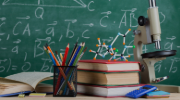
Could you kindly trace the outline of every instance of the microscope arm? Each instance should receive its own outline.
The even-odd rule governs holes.
[[[150,28],[149,30],[149,25],[145,25],[143,26],[138,26],[137,31],[139,32],[134,32],[135,36],[134,40],[134,44],[136,47],[136,49],[135,47],[133,51],[134,55],[134,60],[137,61],[138,61],[142,64],[140,65],[144,65],[145,69],[142,73],[141,71],[141,78],[142,82],[140,83],[151,83],[155,78],[154,66],[152,67],[153,66],[148,67],[146,63],[149,60],[145,60],[145,62],[142,58],[141,54],[143,54],[142,50],[143,48],[143,44],[146,45],[146,44],[150,44],[152,43],[150,31],[149,33]]]

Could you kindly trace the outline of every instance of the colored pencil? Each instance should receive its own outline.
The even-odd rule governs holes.
[[[76,51],[76,52],[73,57],[71,61],[69,66],[72,66],[76,58],[77,54],[78,54],[80,49],[81,49],[82,45],[82,43],[81,43],[77,50]]]
[[[49,58],[50,58],[48,51],[46,48],[46,47],[43,46],[43,47]]]
[[[63,58],[64,58],[62,54],[63,53],[60,53],[60,57],[63,63]],[[66,67],[66,62],[65,65]]]
[[[67,64],[69,65],[69,64],[74,53],[76,49],[78,42],[76,42],[76,43],[71,54],[71,55]]]
[[[66,76],[63,71],[62,68],[58,67],[60,71],[60,72],[62,75],[65,80],[66,78]],[[46,44],[46,46],[51,53],[53,57],[54,58],[55,58],[55,57],[50,47]],[[73,89],[70,84],[71,83],[67,82],[68,84],[68,88],[69,86],[70,90],[74,90]],[[55,60],[56,64],[56,66],[60,66],[60,65],[57,60],[58,59],[53,59]]]
[[[60,57],[62,62],[63,62],[63,57],[62,53],[60,53]]]
[[[69,61],[68,65],[69,67],[71,62],[73,58],[73,57],[75,54],[78,48],[77,46],[71,58],[70,59],[70,63]]]
[[[62,83],[62,87],[60,93],[64,90],[66,85],[68,81],[71,76],[74,69],[73,67],[71,68],[70,69],[70,70],[68,74],[67,73],[67,78],[65,80],[63,85]],[[70,88],[70,90],[71,90],[71,89]]]
[[[55,56],[54,55],[54,54],[51,49],[50,46],[49,47],[46,43],[46,48],[50,51],[56,63],[56,66],[60,66],[60,65],[57,60]]]
[[[60,84],[62,77],[61,79],[62,75],[60,74],[59,73],[58,77],[55,89],[54,94],[55,96],[57,94],[59,86],[60,86]],[[59,59],[60,64],[62,65],[62,63],[60,57],[59,58],[58,53],[59,52],[55,51],[56,54],[58,59]],[[63,66],[62,69],[63,71]]]
[[[85,45],[85,43],[83,43],[82,46],[77,55],[74,62],[73,61],[73,66],[77,66],[76,65],[81,54]]]
[[[59,61],[60,65],[62,65],[62,63],[60,57],[59,58],[58,53],[59,52],[55,51],[57,57]]]
[[[58,78],[55,89],[54,94],[54,95],[58,95],[57,94],[60,84],[61,80],[61,76],[63,75],[59,74]]]
[[[55,67],[56,65],[55,61],[50,51],[48,50],[49,55],[54,65]]]
[[[69,49],[69,42],[66,48],[63,60],[62,65],[63,66],[65,66],[65,64],[67,57]]]
[[[86,51],[87,50],[87,46],[81,54],[78,60],[79,61],[82,57]]]

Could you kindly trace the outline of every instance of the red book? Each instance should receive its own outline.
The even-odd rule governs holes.
[[[110,62],[107,60],[80,60],[78,64],[78,70],[86,70],[91,71],[106,72],[120,72],[135,71],[140,71],[140,62],[131,61],[125,62],[127,61],[110,61]]]
[[[96,96],[101,97],[110,98],[123,97],[128,93],[136,89],[140,88],[140,87],[145,85],[146,84],[132,85],[116,86],[104,86],[94,85],[78,84],[77,87],[77,91],[79,94],[83,94]]]

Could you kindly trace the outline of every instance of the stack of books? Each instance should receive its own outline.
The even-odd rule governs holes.
[[[140,63],[138,62],[134,62],[128,61],[130,62],[120,61],[113,61],[109,62],[106,60],[80,60],[78,64],[78,71],[77,80],[78,84],[77,88],[77,92],[81,94],[85,94],[103,97],[122,97],[129,92],[139,88],[145,84],[139,84],[140,82],[139,72],[140,70]]]

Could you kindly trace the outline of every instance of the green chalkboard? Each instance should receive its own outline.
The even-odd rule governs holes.
[[[104,41],[107,45],[112,43],[113,39],[117,36],[118,32],[124,34],[128,29],[135,30],[138,25],[137,21],[138,17],[142,15],[147,17],[147,10],[149,6],[148,0],[1,0],[0,3],[0,72],[0,76],[3,77],[20,72],[25,71],[42,71],[52,72],[52,63],[44,51],[43,46],[47,43],[50,45],[53,51],[57,51],[60,53],[64,53],[65,48],[68,43],[70,43],[70,50],[71,52],[76,41],[81,42],[85,42],[89,52],[90,49],[97,51],[96,43],[98,44],[97,38],[100,38],[102,44]],[[156,74],[157,77],[165,76],[167,75],[171,77],[167,80],[162,82],[163,84],[180,85],[180,66],[179,68],[180,60],[180,55],[179,51],[180,47],[179,37],[180,27],[180,10],[179,6],[180,2],[179,0],[157,0],[157,5],[159,8],[159,13],[161,24],[162,33],[161,50],[170,50],[172,49],[177,50],[177,55],[166,59],[162,61],[155,64]],[[112,47],[119,49],[120,54],[123,50],[124,46],[122,45],[123,41],[123,37],[119,36]],[[133,40],[134,38],[132,30],[126,37],[126,45],[133,45]],[[145,53],[153,51],[157,51],[154,48],[154,44],[143,46],[143,52]],[[81,59],[93,59],[95,54],[88,52],[87,51]],[[133,53],[133,49],[128,49],[125,51],[125,55],[130,55],[132,56],[127,60],[134,61]],[[104,53],[106,49],[101,49],[99,53]],[[104,58],[109,60],[110,56],[109,55]],[[99,55],[96,59],[102,59]]]

